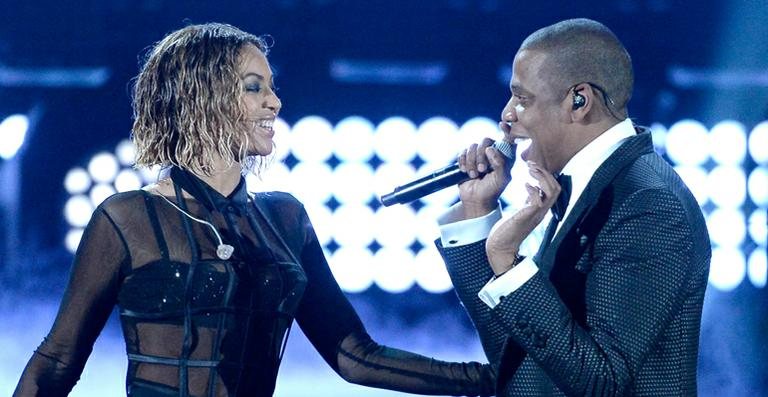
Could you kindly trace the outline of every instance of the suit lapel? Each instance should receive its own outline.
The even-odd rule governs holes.
[[[537,265],[547,273],[551,271],[556,254],[563,240],[575,226],[579,225],[592,208],[596,205],[601,194],[608,184],[612,182],[619,172],[642,155],[653,152],[651,136],[647,129],[638,129],[638,135],[629,138],[599,167],[574,205],[565,222],[555,235],[547,250],[542,255],[542,263]]]

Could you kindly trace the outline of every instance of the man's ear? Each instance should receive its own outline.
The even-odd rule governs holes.
[[[591,109],[596,97],[595,92],[588,83],[581,83],[572,87],[571,92],[571,117],[572,121],[579,121],[585,118]]]

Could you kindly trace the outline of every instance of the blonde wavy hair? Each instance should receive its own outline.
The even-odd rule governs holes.
[[[270,47],[265,40],[227,24],[210,23],[188,26],[168,34],[151,49],[133,87],[133,124],[131,137],[136,148],[135,167],[169,166],[174,165],[208,176],[213,172],[214,158],[219,157],[230,166],[239,161],[244,170],[254,171],[259,160],[256,156],[248,156],[247,150],[249,143],[247,129],[252,126],[248,123],[245,105],[241,99],[245,89],[238,70],[241,62],[240,53],[245,45],[253,45],[266,55]]]

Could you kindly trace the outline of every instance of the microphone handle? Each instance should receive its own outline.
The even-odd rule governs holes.
[[[453,164],[448,166],[427,175],[419,179],[404,185],[395,188],[393,192],[384,195],[380,197],[381,203],[385,206],[390,206],[394,204],[402,204],[407,203],[448,187],[456,185],[469,179],[469,175],[461,170],[458,164]]]
[[[380,201],[385,206],[390,206],[394,204],[404,204],[421,198],[427,195],[451,186],[456,185],[470,179],[469,175],[461,170],[458,164],[454,163],[407,184],[395,188],[393,192],[381,196]],[[509,143],[505,141],[496,141],[493,146],[514,163],[515,157],[515,145]]]

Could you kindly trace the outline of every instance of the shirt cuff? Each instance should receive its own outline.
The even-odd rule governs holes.
[[[484,303],[492,309],[496,307],[500,302],[502,297],[506,297],[518,289],[535,275],[538,270],[537,266],[531,258],[527,257],[517,265],[500,276],[492,279],[479,291],[478,296]]]
[[[500,205],[488,214],[480,217],[460,221],[461,203],[453,206],[444,214],[438,218],[438,222],[440,229],[442,247],[453,247],[471,244],[487,238],[493,225],[500,219],[502,214]]]

